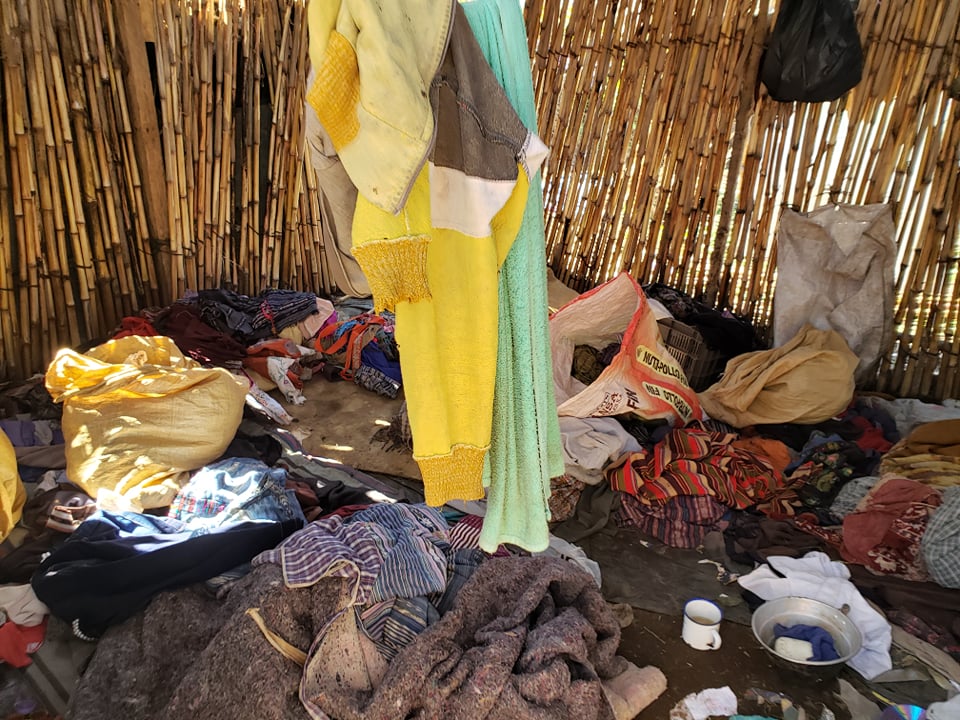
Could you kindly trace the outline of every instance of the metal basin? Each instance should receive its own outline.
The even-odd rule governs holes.
[[[755,636],[778,666],[792,670],[811,678],[824,679],[835,677],[847,662],[861,650],[862,636],[856,626],[842,611],[817,600],[800,597],[785,597],[764,602],[753,614],[751,624]],[[798,661],[782,656],[773,649],[775,640],[774,629],[776,624],[791,626],[799,624],[818,626],[828,631],[833,638],[835,648],[840,657],[830,661]]]

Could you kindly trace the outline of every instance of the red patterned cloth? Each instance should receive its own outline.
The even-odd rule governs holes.
[[[629,454],[624,463],[610,470],[607,475],[613,489],[634,495],[642,502],[652,505],[665,502],[671,498],[682,495],[711,496],[723,504],[741,509],[755,504],[783,484],[782,476],[772,466],[767,458],[736,447],[732,444],[737,438],[737,434],[706,431],[698,422],[685,428],[673,430],[650,451]]]
[[[941,490],[908,479],[894,478],[878,483],[866,497],[861,510],[846,516],[843,522],[843,543],[841,554],[845,560],[862,564],[874,572],[897,575],[910,580],[925,581],[929,578],[920,550],[920,542],[931,514],[942,502]]]

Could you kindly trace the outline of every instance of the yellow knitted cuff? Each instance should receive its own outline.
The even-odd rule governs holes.
[[[385,240],[373,240],[353,245],[352,252],[368,281],[373,296],[374,313],[385,309],[393,311],[398,302],[415,302],[430,298],[430,293],[426,266],[429,235],[418,235]]]
[[[450,454],[425,457],[414,457],[418,464],[424,481],[425,501],[430,506],[438,507],[452,500],[478,500],[484,497],[483,477],[484,458],[489,446],[482,447],[460,444],[454,446]]]
[[[316,112],[320,121],[338,152],[355,139],[360,129],[357,109],[360,103],[360,86],[358,60],[355,51],[346,38],[338,32],[332,31],[323,60],[317,69],[315,81],[306,93],[306,99]]]

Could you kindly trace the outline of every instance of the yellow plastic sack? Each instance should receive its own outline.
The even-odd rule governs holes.
[[[147,509],[168,506],[191,472],[220,457],[234,436],[241,420],[248,384],[222,368],[203,369],[196,361],[184,356],[170,338],[132,336],[110,341],[83,354],[61,349],[46,372],[46,385],[54,400],[64,402],[62,429],[66,440],[67,477],[95,498],[102,488],[124,496],[136,508]]]
[[[19,477],[15,450],[9,438],[4,432],[0,431],[0,541],[4,541],[21,517],[21,513],[26,499],[26,492]]]
[[[737,428],[758,424],[797,423],[815,424],[826,420],[843,411],[851,401],[854,390],[854,372],[860,360],[836,331],[817,330],[808,323],[789,342],[778,348],[744,354],[730,360],[721,380],[699,395],[701,405],[711,417],[721,420]]]

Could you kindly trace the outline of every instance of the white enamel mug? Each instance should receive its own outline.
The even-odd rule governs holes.
[[[719,606],[708,600],[697,598],[687,602],[684,608],[682,632],[682,639],[689,645],[698,650],[715,650],[720,648],[721,640],[719,628],[723,615]]]

